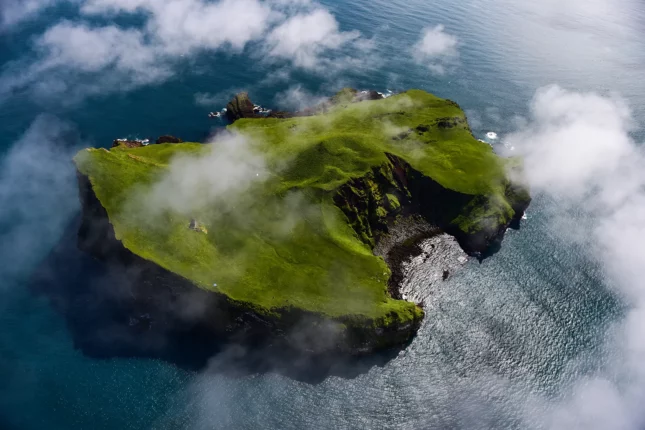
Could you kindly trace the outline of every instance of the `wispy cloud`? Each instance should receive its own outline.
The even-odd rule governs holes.
[[[88,0],[79,7],[79,20],[58,22],[35,39],[32,52],[7,67],[0,76],[0,95],[9,96],[12,92],[26,90],[39,97],[59,98],[62,94],[69,103],[88,95],[129,90],[140,86],[163,82],[173,76],[178,64],[207,52],[255,53],[259,61],[280,63],[280,67],[320,73],[324,70],[328,73],[355,66],[367,57],[356,53],[364,53],[370,44],[357,31],[343,32],[330,12],[314,2],[294,0],[222,0],[215,2],[196,0],[165,1],[161,0]],[[135,15],[145,22],[139,27],[124,27],[112,23],[117,15]],[[34,7],[33,15],[45,7],[43,2],[41,7]]]
[[[360,33],[356,31],[348,32],[340,32],[338,23],[333,15],[324,9],[317,9],[308,13],[295,15],[279,25],[270,32],[266,40],[267,52],[269,56],[290,61],[296,66],[306,69],[315,69],[320,67],[324,54],[330,51],[336,50],[360,39]]]
[[[10,29],[25,21],[35,17],[46,9],[56,4],[56,0],[3,0],[0,4],[0,32]]]
[[[230,88],[216,93],[200,92],[195,94],[194,97],[195,104],[200,106],[204,106],[214,108],[221,108],[225,106],[237,93],[244,91],[248,91],[248,88]]]
[[[149,46],[155,46],[166,54],[175,56],[190,54],[195,50],[206,49],[215,50],[225,48],[241,51],[247,43],[262,36],[272,20],[277,18],[276,13],[267,3],[256,0],[223,0],[213,3],[202,0],[187,0],[170,2],[158,0],[139,0],[128,2],[121,0],[91,0],[81,8],[86,15],[98,15],[110,12],[131,13],[141,11],[147,13],[149,17],[145,27],[145,32],[150,39]]]
[[[9,226],[9,229],[0,229],[0,257],[3,262],[0,272],[5,285],[16,277],[27,276],[58,238],[78,207],[76,192],[76,179],[70,158],[74,151],[71,147],[65,147],[64,143],[69,142],[72,131],[69,126],[51,117],[42,116],[36,119],[20,139],[16,141],[0,162],[0,225]]]
[[[599,262],[630,309],[606,346],[608,359],[601,372],[578,381],[564,401],[553,406],[553,413],[546,421],[549,428],[624,429],[642,428],[643,423],[640,405],[645,401],[645,341],[642,335],[645,328],[645,258],[641,247],[645,240],[645,152],[631,137],[634,125],[629,108],[621,99],[590,93],[576,93],[553,86],[539,90],[531,106],[532,117],[527,128],[511,136],[509,141],[524,154],[527,175],[534,190],[551,196],[559,203],[552,218],[555,225],[567,225],[562,231],[569,239],[583,244],[589,251],[589,257]],[[586,215],[587,222],[578,224],[569,222],[573,210]]]
[[[145,211],[153,215],[165,211],[171,211],[189,216],[210,206],[215,205],[221,208],[236,204],[241,200],[235,197],[242,195],[253,183],[266,180],[269,174],[263,156],[254,150],[254,143],[243,135],[226,133],[216,137],[209,147],[210,152],[204,156],[187,156],[174,158],[166,175],[150,189],[146,189],[142,195],[136,195],[133,200],[139,206],[138,210]]]
[[[441,74],[445,73],[447,63],[457,57],[458,53],[457,49],[458,45],[458,41],[457,37],[446,32],[444,25],[436,25],[438,26],[425,28],[422,32],[420,40],[413,46],[412,51],[413,56],[417,63],[424,65],[437,74]]]
[[[328,97],[316,95],[303,88],[302,85],[295,85],[290,87],[286,90],[276,94],[275,99],[274,98],[276,105],[283,109],[294,111],[302,110],[302,109],[315,106],[328,99]]]

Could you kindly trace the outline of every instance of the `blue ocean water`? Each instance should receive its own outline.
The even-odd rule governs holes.
[[[330,80],[319,74],[300,72],[284,83],[265,80],[274,68],[246,55],[208,54],[193,59],[167,82],[129,91],[91,97],[82,101],[38,100],[25,91],[16,91],[0,103],[0,151],[5,157],[0,174],[0,258],[0,428],[13,429],[326,428],[545,428],[549,410],[577,380],[603,367],[602,347],[609,326],[621,317],[622,304],[609,287],[600,268],[582,248],[568,242],[550,222],[550,208],[558,203],[538,194],[521,231],[509,233],[500,252],[480,265],[474,261],[436,293],[435,303],[412,345],[383,367],[375,367],[353,379],[331,376],[319,384],[310,384],[272,373],[235,377],[215,372],[189,372],[157,360],[131,359],[94,360],[77,351],[64,320],[44,297],[34,295],[25,287],[32,271],[57,243],[78,209],[73,168],[66,158],[81,146],[109,146],[116,136],[144,137],[173,134],[188,140],[202,140],[215,126],[205,113],[223,107],[227,96],[246,88],[256,102],[269,107],[281,103],[278,95],[297,84],[312,94],[327,95],[345,85],[379,90],[421,88],[454,100],[467,111],[476,136],[492,130],[502,135],[515,129],[537,88],[554,82],[570,89],[618,93],[628,100],[638,121],[645,115],[645,87],[641,85],[645,62],[642,36],[645,8],[636,1],[592,2],[599,10],[572,2],[542,9],[502,0],[433,1],[326,1],[321,3],[335,15],[343,31],[357,30],[374,42],[373,63]],[[415,63],[408,52],[424,27],[440,24],[459,38],[459,57],[445,74],[438,75]],[[26,55],[33,37],[55,22],[77,17],[74,6],[62,5],[8,33],[0,34],[0,64],[8,65]],[[39,147],[39,138],[48,133],[62,153]],[[220,94],[209,106],[195,103],[199,93]],[[82,286],[84,278],[68,280]],[[84,258],[79,252],[69,258]]]

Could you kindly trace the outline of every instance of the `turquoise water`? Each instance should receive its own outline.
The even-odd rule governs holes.
[[[36,99],[26,90],[17,90],[0,102],[0,150],[5,157],[0,174],[0,391],[0,429],[291,428],[557,428],[548,418],[575,382],[604,368],[604,346],[612,323],[620,320],[624,305],[614,293],[601,268],[583,247],[572,244],[551,222],[552,209],[559,204],[548,196],[537,195],[522,230],[508,234],[500,253],[480,264],[472,262],[436,293],[433,306],[413,344],[383,367],[375,367],[353,379],[331,376],[319,384],[309,384],[271,373],[236,377],[212,371],[189,372],[160,361],[137,359],[93,360],[76,350],[65,322],[45,298],[32,295],[25,287],[32,271],[58,241],[78,210],[75,178],[67,157],[81,146],[109,146],[114,137],[146,137],[172,133],[187,140],[202,139],[216,126],[205,113],[222,107],[228,94],[248,88],[254,101],[271,107],[284,101],[277,95],[296,84],[314,94],[325,95],[345,85],[379,90],[421,88],[455,100],[468,112],[476,136],[492,130],[502,135],[515,129],[537,88],[554,82],[571,89],[617,92],[629,101],[637,121],[642,121],[645,108],[643,29],[645,8],[636,2],[544,2],[544,8],[520,5],[508,1],[471,0],[462,2],[376,1],[323,1],[345,31],[358,30],[374,43],[373,62],[334,77],[303,72],[295,73],[288,82],[262,82],[274,68],[246,55],[202,54],[179,68],[176,76],[161,84],[74,101],[63,98]],[[459,37],[459,56],[444,75],[436,75],[414,62],[408,52],[424,27],[438,24]],[[30,55],[30,39],[62,18],[76,19],[76,8],[64,4],[0,37],[0,61],[5,64]],[[197,93],[223,94],[207,106],[195,103]],[[87,279],[75,272],[68,282],[82,286]],[[70,253],[70,257],[93,269],[80,253]],[[211,370],[227,357],[213,357]]]

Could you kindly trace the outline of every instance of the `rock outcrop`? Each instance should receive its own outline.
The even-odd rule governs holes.
[[[244,118],[257,118],[261,116],[254,112],[254,105],[250,100],[247,92],[241,92],[234,97],[226,106],[226,114],[227,118],[231,123],[239,119]]]
[[[179,143],[183,143],[183,140],[177,137],[170,135],[164,135],[157,138],[157,139],[155,143],[157,144],[170,143],[176,144]]]

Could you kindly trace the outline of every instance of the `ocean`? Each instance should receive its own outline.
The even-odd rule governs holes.
[[[594,91],[609,97],[622,97],[634,117],[630,135],[637,142],[642,136],[637,125],[645,120],[645,37],[645,5],[632,0],[514,2],[510,0],[421,1],[417,0],[326,0],[319,3],[335,17],[342,32],[358,31],[367,42],[334,54],[362,59],[334,73],[295,68],[286,79],[276,78],[286,66],[283,62],[267,62],[251,50],[225,52],[202,50],[174,59],[171,76],[151,83],[106,89],[91,86],[98,77],[88,72],[50,96],[38,95],[38,81],[1,91],[16,70],[27,70],[40,54],[33,40],[56,23],[81,21],[76,2],[60,2],[14,26],[0,31],[0,237],[0,429],[166,429],[435,428],[439,429],[564,428],[642,428],[645,417],[635,406],[642,387],[637,381],[614,389],[620,394],[605,400],[600,393],[614,390],[613,385],[578,397],[586,381],[624,379],[614,363],[619,328],[634,304],[596,252],[566,232],[595,221],[582,207],[566,207],[570,226],[555,222],[562,210],[561,199],[538,188],[521,230],[508,232],[500,252],[480,263],[472,260],[432,292],[423,326],[411,344],[387,363],[362,369],[355,377],[330,376],[317,383],[299,381],[277,373],[231,374],[216,371],[224,357],[213,356],[207,370],[189,371],[158,360],[135,358],[94,359],[78,351],[64,317],[45,296],[34,294],[29,287],[34,272],[56,246],[67,246],[70,269],[65,280],[80,289],[102,269],[74,247],[73,227],[79,208],[74,170],[69,158],[79,147],[109,146],[115,137],[144,138],[170,134],[189,140],[203,140],[223,126],[206,113],[221,109],[236,90],[248,90],[253,101],[267,107],[293,107],[348,86],[385,92],[419,88],[459,102],[467,113],[474,135],[483,139],[488,131],[497,132],[500,151],[505,137],[530,122],[533,96],[540,87],[555,84],[574,92]],[[458,40],[454,52],[440,69],[419,63],[411,52],[423,29],[440,25]],[[135,29],[146,16],[91,16],[92,26],[112,22]],[[600,412],[614,408],[617,422]],[[94,88],[81,94],[78,87]]]

